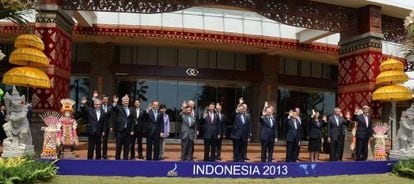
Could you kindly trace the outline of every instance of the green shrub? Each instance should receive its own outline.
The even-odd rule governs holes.
[[[22,183],[27,184],[42,181],[48,181],[52,179],[56,174],[58,168],[53,164],[57,161],[52,162],[48,162],[44,161],[36,160],[30,157],[17,157],[15,158],[8,158],[6,159],[0,158],[0,183],[9,184],[18,184]]]
[[[406,177],[413,178],[414,180],[414,158],[410,158],[412,159],[401,160],[397,162],[397,163],[393,165],[392,172],[400,176],[404,176]]]

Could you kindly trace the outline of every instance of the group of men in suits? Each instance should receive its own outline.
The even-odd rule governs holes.
[[[105,95],[99,100],[98,95],[95,91],[93,98],[93,106],[91,107],[87,105],[87,98],[83,98],[81,104],[81,109],[83,117],[87,120],[88,146],[88,159],[93,159],[93,155],[95,151],[95,159],[101,159],[101,155],[105,159],[107,159],[107,151],[108,135],[113,132],[115,132],[116,147],[115,158],[117,160],[121,159],[121,152],[124,160],[135,159],[135,141],[138,145],[138,159],[144,159],[143,154],[142,139],[145,135],[147,140],[146,160],[160,160],[160,138],[164,133],[164,128],[163,113],[159,111],[159,102],[154,100],[151,104],[151,109],[145,110],[140,107],[142,103],[138,99],[134,101],[134,107],[129,107],[130,98],[126,95],[121,99],[121,104],[118,104],[119,98],[114,96],[112,105],[108,104],[109,99]]]
[[[363,161],[367,160],[368,154],[368,143],[373,134],[372,121],[369,115],[370,109],[368,106],[363,106],[361,113],[358,107],[355,111],[355,113],[352,118],[350,112],[346,113],[344,118],[339,107],[334,109],[334,114],[328,118],[328,142],[330,142],[330,161],[342,161],[343,157],[344,146],[344,142],[348,126],[350,125],[352,121],[355,122],[356,132],[356,142],[355,161]]]
[[[218,103],[210,103],[201,118],[198,111],[194,109],[194,101],[190,100],[188,102],[184,102],[182,107],[182,111],[180,114],[182,120],[181,133],[180,131],[181,139],[181,161],[193,161],[194,143],[195,140],[199,134],[200,126],[203,130],[204,148],[204,161],[211,161],[220,160],[221,152],[221,141],[224,135],[224,125],[225,117],[221,110],[222,106]]]

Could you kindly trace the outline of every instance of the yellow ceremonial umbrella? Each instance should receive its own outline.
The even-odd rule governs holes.
[[[3,83],[5,84],[19,86],[27,87],[40,88],[50,88],[50,84],[49,77],[47,76],[45,72],[39,69],[30,67],[15,67],[6,72],[3,77]]]
[[[404,73],[404,65],[401,61],[391,58],[381,63],[380,68],[380,74],[376,78],[376,85],[387,85],[377,88],[372,95],[372,100],[377,101],[390,101],[392,105],[392,113],[393,118],[391,139],[393,139],[396,134],[396,125],[397,121],[396,114],[396,101],[402,101],[409,100],[413,98],[411,90],[406,87],[396,84],[400,84],[408,81],[408,75]]]
[[[384,71],[379,74],[376,78],[376,84],[379,85],[383,85],[398,84],[406,82],[408,80],[408,76],[404,71],[394,70],[390,70],[388,71]]]
[[[393,58],[391,58],[386,60],[380,64],[380,70],[381,72],[389,70],[395,70],[404,71],[404,64],[400,61]]]
[[[40,37],[34,34],[22,34],[17,37],[15,41],[15,47],[18,48],[33,48],[37,49],[41,51],[43,51],[45,47],[44,48],[44,44]]]
[[[372,95],[372,100],[379,101],[403,101],[412,99],[413,92],[412,94],[411,90],[404,86],[398,85],[391,85],[389,86],[384,86],[377,89]]]
[[[35,66],[40,67],[49,65],[49,62],[47,56],[40,50],[32,48],[16,48],[11,54],[9,59],[9,63],[15,64],[18,65]]]

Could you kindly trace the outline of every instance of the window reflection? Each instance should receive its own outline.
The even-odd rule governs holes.
[[[121,80],[118,83],[117,90],[118,88],[118,95],[131,94],[135,99],[139,98],[143,108],[147,108],[152,100],[156,99],[167,106],[167,113],[170,118],[170,138],[179,138],[179,134],[181,127],[181,122],[179,115],[183,101],[194,100],[198,115],[201,117],[208,104],[212,102],[220,102],[223,106],[223,112],[226,116],[226,133],[229,137],[232,123],[231,118],[238,102],[238,98],[245,95],[245,91],[247,85],[231,84],[226,84],[222,82],[203,82],[179,80],[170,80],[140,79],[135,81]]]

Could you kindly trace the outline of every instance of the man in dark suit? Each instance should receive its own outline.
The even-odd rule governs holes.
[[[246,116],[246,109],[244,104],[239,104],[238,107],[238,113],[236,114],[233,127],[231,137],[233,139],[234,151],[233,149],[234,161],[237,162],[244,162],[245,160],[244,154],[246,145],[247,143],[250,139],[250,127],[251,121],[249,116]]]
[[[268,106],[266,101],[265,106],[265,108],[263,114],[260,118],[261,128],[260,138],[261,142],[261,162],[266,162],[266,159],[268,162],[272,162],[274,149],[274,145],[277,140],[277,122],[274,116],[273,117],[274,109],[272,106]]]
[[[123,158],[124,160],[128,160],[128,156],[130,145],[130,135],[134,134],[133,130],[133,126],[134,118],[132,114],[133,109],[129,107],[129,98],[126,94],[122,99],[122,105],[117,105],[118,101],[118,97],[115,96],[113,100],[113,108],[112,108],[115,114],[114,121],[114,125],[116,140],[116,152],[115,156],[117,160],[120,160],[121,150],[123,150]]]
[[[369,115],[370,108],[367,106],[362,107],[363,113],[358,115],[355,115],[353,119],[357,123],[356,128],[357,126],[355,138],[356,136],[356,146],[355,157],[356,161],[364,161],[367,159],[368,155],[368,147],[370,138],[373,134],[373,130],[372,123],[371,119]]]
[[[221,156],[222,142],[223,138],[224,140],[225,130],[225,116],[223,112],[222,111],[222,107],[218,102],[216,105],[216,109],[220,124],[221,128],[220,136],[218,140],[217,139],[216,154],[216,158],[217,160],[221,160]]]
[[[134,119],[134,135],[131,136],[131,159],[135,159],[135,142],[137,142],[138,156],[139,159],[144,159],[143,155],[143,151],[142,140],[144,136],[145,124],[147,120],[147,114],[145,110],[141,108],[141,101],[137,98],[134,102],[134,107],[132,112]]]
[[[99,99],[95,99],[93,103],[94,108],[88,108],[86,105],[87,101],[85,97],[83,100],[82,98],[81,106],[82,112],[87,119],[88,144],[87,160],[88,159],[93,159],[93,152],[96,151],[96,156],[95,154],[97,160],[101,159],[101,140],[103,133],[105,121],[105,116],[101,108],[101,102]]]
[[[344,142],[347,129],[346,129],[350,122],[350,116],[349,111],[346,115],[346,119],[345,120],[342,116],[341,109],[337,107],[334,110],[334,114],[329,117],[328,120],[328,142],[330,142],[330,161],[342,161],[344,146]]]
[[[214,103],[210,103],[208,107],[208,111],[205,114],[203,120],[204,126],[203,130],[204,134],[204,161],[215,161],[216,143],[218,139],[219,137],[220,139],[221,126],[220,121],[216,112],[215,111],[215,105]]]
[[[159,110],[159,102],[155,100],[156,101],[152,101],[151,105],[151,109],[148,110],[147,115],[148,113],[147,124],[147,141],[146,156],[146,160],[160,160],[159,156],[160,150],[160,138],[163,134],[164,130],[164,126],[163,115]]]
[[[288,117],[285,121],[286,131],[286,162],[296,162],[298,158],[298,156],[297,152],[300,142],[299,142],[301,138],[300,124],[298,120],[298,115],[296,111],[291,110]]]
[[[297,114],[297,118],[296,118],[300,126],[300,129],[299,129],[301,137],[300,138],[299,143],[297,147],[297,150],[295,151],[296,155],[298,161],[302,161],[299,156],[300,152],[300,142],[305,135],[304,135],[305,131],[304,130],[308,127],[304,127],[306,126],[306,123],[303,123],[302,125],[303,120],[301,112],[299,107],[297,107],[296,106],[295,111]]]
[[[181,114],[180,115],[182,119],[181,132],[180,131],[181,139],[181,160],[184,161],[193,161],[193,157],[194,141],[195,140],[197,135],[198,135],[196,119],[192,114],[193,108],[189,105],[185,104],[185,107],[183,103],[182,111],[183,110]]]
[[[107,159],[108,142],[109,134],[113,132],[113,119],[114,115],[112,115],[113,111],[112,110],[112,106],[108,104],[109,100],[109,97],[105,95],[103,95],[102,100],[102,111],[104,115],[105,122],[104,123],[104,127],[102,139],[102,155],[103,159]]]

